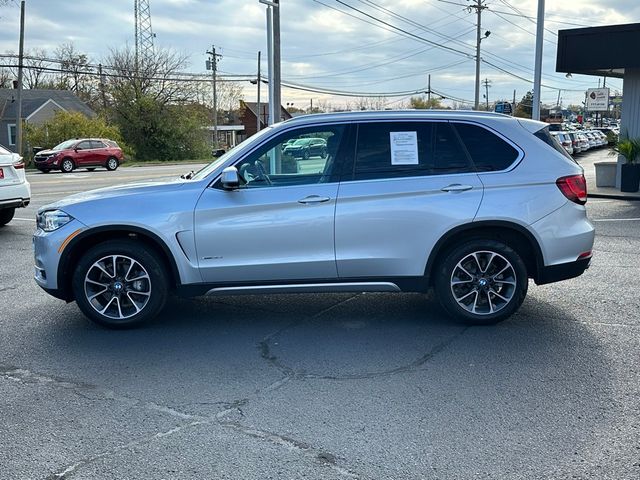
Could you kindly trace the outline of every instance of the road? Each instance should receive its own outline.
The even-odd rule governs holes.
[[[0,477],[10,479],[205,479],[498,479],[638,479],[640,473],[640,202],[593,199],[587,204],[598,229],[592,266],[581,278],[541,287],[532,284],[521,310],[507,322],[491,327],[467,327],[448,320],[432,296],[412,294],[289,295],[172,299],[158,320],[142,329],[109,332],[88,322],[75,307],[47,296],[33,283],[31,242],[34,208],[67,194],[118,182],[180,174],[186,167],[121,168],[114,173],[29,174],[35,202],[0,232],[0,413]]]

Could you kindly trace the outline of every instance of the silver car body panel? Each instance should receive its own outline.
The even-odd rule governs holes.
[[[501,221],[527,231],[539,244],[545,266],[575,261],[580,254],[590,250],[593,240],[593,227],[587,218],[585,207],[568,201],[555,184],[559,177],[583,173],[578,165],[532,135],[546,124],[490,113],[450,111],[384,111],[300,116],[264,130],[236,147],[189,180],[140,184],[97,190],[69,197],[39,210],[62,209],[76,220],[53,232],[35,232],[36,267],[46,274],[46,279],[36,274],[36,282],[46,289],[57,289],[57,269],[63,243],[79,228],[84,235],[108,229],[129,227],[148,232],[163,243],[175,263],[180,285],[192,285],[238,283],[293,285],[305,282],[318,288],[331,282],[343,289],[370,282],[369,277],[410,277],[423,275],[431,251],[438,241],[455,228],[483,221]],[[496,132],[519,151],[518,159],[504,171],[372,180],[356,180],[295,186],[284,186],[228,191],[217,187],[216,182],[224,168],[235,164],[275,136],[292,129],[337,124],[393,120],[470,122]],[[328,199],[320,203],[300,204],[300,200],[315,195]],[[386,284],[370,288],[393,288]]]

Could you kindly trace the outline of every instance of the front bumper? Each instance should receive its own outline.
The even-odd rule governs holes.
[[[75,219],[57,230],[50,232],[46,232],[38,228],[34,234],[33,239],[35,270],[34,279],[39,286],[52,295],[58,298],[63,298],[64,293],[58,284],[58,270],[60,259],[64,250],[63,246],[68,237],[74,234],[79,230],[86,228],[84,224]]]

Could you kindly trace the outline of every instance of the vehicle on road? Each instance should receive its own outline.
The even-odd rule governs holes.
[[[586,214],[587,191],[583,171],[549,132],[544,123],[491,113],[429,110],[337,113],[301,116],[264,129],[195,174],[162,183],[129,185],[80,193],[39,209],[34,237],[36,282],[50,294],[67,301],[76,301],[83,313],[95,322],[110,327],[129,327],[156,316],[162,309],[169,292],[184,296],[308,292],[425,292],[433,287],[446,313],[473,324],[491,324],[505,319],[518,310],[526,295],[530,277],[539,285],[579,276],[589,267],[595,231]],[[281,145],[294,138],[326,138],[327,154],[312,171],[285,171]]]
[[[111,171],[116,170],[123,161],[124,157],[122,150],[114,140],[86,138],[68,140],[48,150],[41,150],[34,157],[34,164],[37,169],[44,173],[54,170],[60,170],[64,173],[69,173],[78,168],[85,168],[91,172],[98,167],[103,167]]]
[[[300,158],[307,159],[313,156],[320,157],[325,157],[327,150],[327,141],[323,138],[301,138],[285,146],[282,150],[284,154],[288,154],[295,158]]]
[[[20,155],[11,152],[0,144],[0,227],[4,226],[12,220],[14,216],[16,208],[26,207],[30,202],[31,196],[30,185],[26,178],[25,171],[25,165]]]

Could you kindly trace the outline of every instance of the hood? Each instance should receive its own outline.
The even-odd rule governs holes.
[[[40,150],[36,155],[36,156],[43,155],[49,155],[61,153],[64,150],[52,150],[48,149],[46,150]]]
[[[125,198],[129,201],[136,201],[130,198],[138,195],[169,192],[180,188],[188,182],[180,178],[169,180],[160,180],[129,184],[119,186],[102,188],[88,191],[72,195],[40,208],[39,212],[46,210],[58,209],[62,209],[99,200],[103,200]]]

